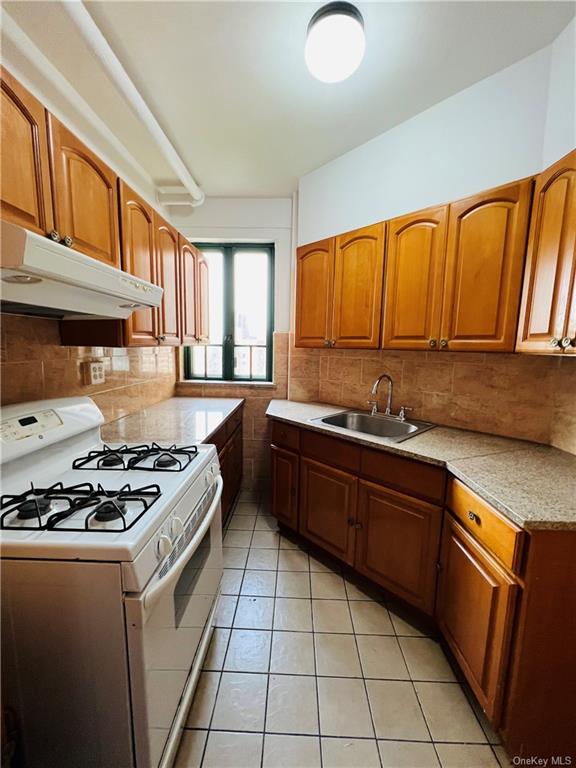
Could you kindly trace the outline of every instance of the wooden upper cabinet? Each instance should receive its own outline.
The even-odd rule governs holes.
[[[61,237],[71,237],[73,248],[114,267],[120,267],[120,255],[118,221],[117,175],[52,115],[48,115],[49,138],[55,214],[55,227]]]
[[[156,282],[154,228],[154,210],[124,182],[119,179],[120,212],[122,252],[122,267],[126,272],[152,283]],[[156,312],[151,308],[144,308],[134,312],[125,324],[125,343],[129,346],[149,346],[157,343]]]
[[[567,352],[576,352],[576,149],[536,177],[526,267],[516,349],[523,352],[544,353],[556,352],[565,348]]]
[[[332,346],[343,348],[378,348],[380,341],[383,272],[384,272],[385,223],[379,223],[336,237],[334,261],[334,299],[331,337]]]
[[[208,343],[209,339],[209,267],[208,262],[204,254],[196,248],[197,262],[197,282],[196,305],[197,309],[196,313],[197,317],[197,341],[204,343]]]
[[[299,529],[302,534],[338,558],[351,565],[354,561],[355,533],[358,487],[358,480],[356,476],[349,473],[307,458],[302,457],[300,463],[300,498]]]
[[[0,145],[1,154],[0,187],[1,218],[43,235],[53,230],[53,219],[45,112],[44,107],[5,70],[0,67],[1,84],[0,126],[1,130]]]
[[[437,349],[439,342],[448,212],[448,205],[425,210],[397,218],[388,222],[386,258],[387,262],[384,296],[383,347],[395,349]]]
[[[479,194],[450,205],[445,280],[444,284],[440,347],[453,350],[500,351],[514,351],[532,185],[532,180],[528,179]]]
[[[194,344],[198,342],[197,306],[198,266],[197,251],[186,239],[179,235],[180,271],[180,308],[182,328],[182,344]]]
[[[448,513],[445,517],[440,560],[441,564],[436,611],[439,626],[479,702],[490,719],[496,723],[500,712],[516,596],[518,587],[514,580]]]
[[[300,347],[321,347],[329,345],[331,330],[333,295],[334,253],[334,237],[311,244],[299,247],[297,251],[297,266],[295,346]]]
[[[428,614],[433,614],[437,572],[436,568],[441,530],[442,508],[427,503],[372,483],[360,481],[358,516],[360,527],[357,534],[355,568],[390,591]]]
[[[178,232],[155,212],[154,217],[155,229],[156,263],[156,283],[163,288],[164,292],[160,306],[157,312],[157,334],[159,343],[166,345],[179,345],[181,336],[180,325],[179,267],[179,253]]]

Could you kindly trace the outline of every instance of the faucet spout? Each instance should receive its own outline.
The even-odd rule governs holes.
[[[386,406],[385,415],[390,415],[391,413],[393,388],[393,382],[391,378],[388,374],[384,373],[377,378],[372,387],[371,391],[372,399],[367,402],[372,405],[371,415],[376,415],[378,412],[378,389],[382,380],[386,380],[388,383],[387,405]]]

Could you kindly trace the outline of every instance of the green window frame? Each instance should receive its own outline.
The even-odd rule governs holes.
[[[192,347],[184,347],[184,376],[186,380],[205,381],[222,381],[238,383],[271,383],[273,379],[273,337],[274,315],[274,243],[193,243],[199,250],[205,253],[216,251],[223,253],[223,343],[202,345],[207,349],[222,346],[222,376],[210,376],[207,372],[207,352],[205,352],[204,374],[193,371],[193,362]],[[236,344],[234,336],[234,257],[238,252],[255,250],[266,251],[268,258],[267,312],[266,345],[248,345],[250,350],[250,372],[248,376],[234,376],[236,348],[246,348],[246,345]],[[252,375],[252,348],[264,348],[266,352],[266,373],[265,378]]]

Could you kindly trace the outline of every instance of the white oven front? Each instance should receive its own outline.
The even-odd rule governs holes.
[[[140,593],[125,595],[125,608],[136,763],[137,768],[157,768],[171,765],[179,740],[209,640],[222,571],[222,544],[221,511],[222,477],[218,476],[203,500],[208,508],[197,527],[182,534],[172,557],[168,559]]]

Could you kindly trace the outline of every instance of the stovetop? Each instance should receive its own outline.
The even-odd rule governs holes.
[[[160,485],[153,484],[142,487],[133,487],[128,483],[116,490],[105,489],[101,484],[81,483],[71,486],[64,486],[62,482],[58,482],[48,488],[38,488],[31,484],[29,491],[16,495],[6,494],[0,498],[0,527],[1,529],[115,532],[128,530],[140,519],[161,496]]]
[[[126,445],[111,447],[105,444],[100,448],[89,451],[87,455],[76,458],[72,465],[73,469],[96,470],[141,470],[157,472],[182,472],[197,458],[198,450],[197,446],[181,446],[173,445],[164,447],[152,441],[152,443],[132,446]]]

